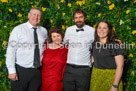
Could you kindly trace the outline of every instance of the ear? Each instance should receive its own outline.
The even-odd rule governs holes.
[[[85,18],[85,22],[87,19],[88,18]]]
[[[42,15],[40,19],[41,21],[42,19]]]
[[[30,13],[28,13],[28,19],[30,17]]]

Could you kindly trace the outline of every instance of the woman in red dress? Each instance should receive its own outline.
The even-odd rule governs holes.
[[[43,63],[42,61],[43,66],[42,71],[42,82],[41,91],[63,91],[63,84],[62,82],[64,70],[66,65],[67,55],[68,49],[62,44],[63,34],[61,29],[57,28],[53,28],[50,30],[49,37],[50,42],[46,44],[46,48],[44,52],[43,59]]]

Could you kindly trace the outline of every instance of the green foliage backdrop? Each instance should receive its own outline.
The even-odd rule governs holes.
[[[98,21],[102,19],[109,19],[110,22],[114,25],[114,29],[119,38],[120,39],[121,39],[124,44],[130,44],[130,46],[126,45],[125,49],[127,50],[128,55],[126,58],[124,72],[123,76],[124,86],[124,90],[127,91],[136,91],[136,49],[135,45],[136,41],[136,0],[1,0],[0,3],[0,91],[9,91],[10,87],[10,82],[7,77],[8,75],[7,70],[5,65],[6,51],[6,47],[8,43],[7,41],[12,30],[16,25],[26,22],[28,18],[27,17],[28,13],[32,6],[33,7],[39,7],[42,9],[43,13],[41,24],[41,25],[45,27],[49,30],[51,27],[55,26],[60,27],[65,33],[66,28],[74,24],[73,19],[72,13],[75,9],[80,7],[84,9],[87,13],[87,19],[86,24],[95,27]]]

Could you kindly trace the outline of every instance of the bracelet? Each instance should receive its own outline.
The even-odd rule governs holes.
[[[113,85],[115,84],[111,85],[115,88],[118,88],[118,85]]]

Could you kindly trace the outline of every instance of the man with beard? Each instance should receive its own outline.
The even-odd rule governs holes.
[[[64,91],[89,91],[90,82],[91,70],[91,64],[90,57],[91,55],[89,50],[92,43],[94,39],[94,28],[87,25],[85,23],[87,15],[86,14],[83,9],[77,9],[73,12],[73,16],[75,24],[76,25],[70,26],[72,27],[67,28],[64,39],[64,42],[68,42],[69,46],[67,64],[64,74],[63,79]]]

